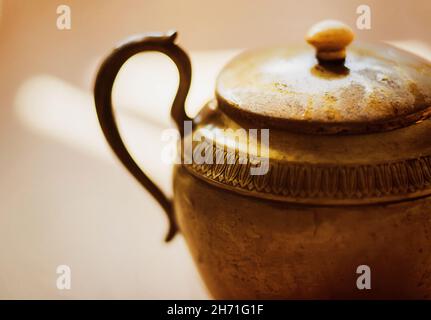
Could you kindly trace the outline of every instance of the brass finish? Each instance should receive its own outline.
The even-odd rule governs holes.
[[[212,186],[190,175],[183,167],[176,166],[174,180],[174,207],[180,229],[186,240],[203,279],[214,297],[221,299],[388,299],[429,299],[431,291],[431,262],[430,245],[431,223],[430,198],[384,205],[354,206],[300,206],[293,204],[268,201],[240,195]],[[359,276],[356,272],[357,267],[365,264],[371,268],[372,290],[357,290],[356,280]]]
[[[101,127],[107,141],[116,155],[122,163],[144,188],[148,190],[159,203],[167,215],[169,223],[169,230],[164,240],[169,241],[176,235],[177,227],[174,218],[171,201],[162,191],[145,173],[137,164],[128,151],[125,146],[120,135],[114,114],[112,103],[112,90],[114,82],[119,71],[123,64],[131,57],[138,53],[148,51],[155,51],[163,53],[169,57],[177,66],[180,76],[180,81],[177,93],[175,97],[171,111],[171,115],[177,126],[182,136],[183,122],[189,119],[185,112],[184,104],[191,82],[191,66],[190,61],[186,53],[174,43],[177,35],[176,31],[167,33],[148,34],[141,36],[129,39],[115,48],[111,54],[105,59],[98,72],[95,83],[94,90],[94,95],[96,110]]]
[[[228,128],[234,131],[251,127],[252,123],[239,123],[225,114],[216,105],[216,101],[211,101],[202,111],[198,117],[200,121],[195,123],[195,132],[199,131],[208,143],[205,148],[205,154],[209,154],[209,150],[213,149],[213,163],[196,163],[190,156],[202,151],[196,145],[202,142],[192,141],[192,135],[184,136],[185,145],[192,145],[194,152],[185,152],[184,167],[192,174],[212,184],[238,193],[255,197],[294,203],[321,205],[358,205],[398,201],[431,195],[431,120],[427,120],[417,125],[397,130],[372,134],[336,136],[330,135],[303,135],[274,129],[270,130],[269,143],[269,172],[264,175],[250,175],[250,167],[260,164],[249,160],[259,156],[258,152],[262,147],[259,140],[236,141],[237,135],[221,134],[221,130]],[[247,154],[249,162],[240,163],[239,154]],[[217,163],[216,158],[226,159],[221,163]],[[215,139],[215,132],[220,132]]]
[[[128,170],[152,193],[165,209],[172,224],[176,223],[184,236],[204,280],[213,296],[221,299],[359,298],[431,298],[431,121],[431,66],[429,62],[389,46],[360,44],[348,48],[345,61],[318,61],[311,47],[298,46],[261,49],[242,54],[229,63],[218,77],[215,99],[209,102],[193,120],[193,133],[182,131],[182,122],[188,119],[184,110],[184,102],[190,83],[190,63],[185,53],[173,43],[174,36],[155,35],[125,44],[108,57],[98,74],[95,87],[95,100],[100,123],[108,142]],[[172,203],[133,161],[122,143],[112,112],[111,89],[119,68],[131,55],[144,50],[156,50],[167,54],[177,64],[180,74],[180,83],[172,114],[181,132],[181,164],[174,167],[174,195]],[[331,46],[327,36],[335,30],[323,28],[323,33],[313,32],[308,39],[322,50],[343,50],[349,42],[349,34],[343,29],[334,37],[338,47]],[[356,268],[361,265],[370,266],[372,274],[372,290],[358,290]],[[238,138],[234,132],[269,128],[269,141]],[[267,159],[269,165],[267,174],[254,176],[249,169]],[[211,162],[196,162],[195,157],[209,153]],[[266,145],[269,158],[260,158]],[[198,132],[203,139],[195,139]]]
[[[350,47],[345,64],[320,64],[314,56],[312,48],[305,46],[298,46],[267,48],[246,52],[233,59],[222,71],[218,77],[216,93],[220,108],[235,118],[245,118],[254,122],[256,126],[316,134],[346,134],[385,131],[400,128],[428,118],[431,112],[431,64],[411,54],[402,51],[388,45],[358,44]]]

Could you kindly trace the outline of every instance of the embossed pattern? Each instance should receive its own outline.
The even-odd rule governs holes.
[[[280,162],[271,160],[269,164],[269,171],[264,175],[250,175],[250,168],[255,165],[251,159],[241,162],[238,153],[229,152],[219,147],[214,147],[213,155],[214,163],[206,163],[200,164],[195,162],[186,166],[197,174],[215,182],[246,191],[298,198],[362,199],[401,195],[417,192],[429,188],[431,183],[431,156],[426,156],[415,159],[371,165],[315,165],[304,163],[298,163]]]

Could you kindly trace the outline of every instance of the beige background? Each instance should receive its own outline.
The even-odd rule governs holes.
[[[128,0],[102,1],[0,0],[0,298],[207,298],[205,293],[181,236],[168,246],[161,241],[167,226],[161,209],[118,163],[107,147],[100,133],[94,112],[91,91],[94,75],[103,56],[121,39],[128,35],[148,31],[163,31],[174,28],[180,31],[179,43],[191,52],[193,67],[193,84],[187,103],[191,115],[212,95],[215,76],[225,62],[242,48],[302,41],[304,33],[311,24],[323,18],[338,18],[354,26],[357,6],[365,1],[332,0],[328,1],[249,1],[241,0],[197,1],[136,1]],[[170,166],[160,162],[161,131],[169,125],[169,107],[177,82],[176,70],[171,63],[157,54],[143,54],[133,58],[121,71],[115,89],[115,99],[122,129],[135,156],[167,192],[171,193]],[[427,0],[377,0],[365,2],[372,8],[372,30],[355,32],[360,40],[389,40],[431,59],[431,26],[431,2]],[[67,263],[72,269],[72,288],[69,292],[56,290],[56,266]],[[56,9],[59,4],[68,4],[72,10],[72,31],[59,31],[56,27]]]

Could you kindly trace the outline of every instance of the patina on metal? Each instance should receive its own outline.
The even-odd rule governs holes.
[[[237,57],[226,66],[218,77],[217,86],[217,97],[220,108],[234,117],[244,117],[265,127],[275,127],[296,132],[327,134],[342,133],[340,134],[374,132],[394,129],[409,125],[429,117],[431,102],[431,66],[427,62],[401,50],[385,45],[356,44],[349,47],[345,61],[321,62],[314,55],[313,48],[304,46],[268,48],[247,52]]]
[[[190,67],[188,58],[169,36],[147,37],[117,49],[103,65],[96,82],[95,99],[100,122],[108,141],[123,163],[163,206],[173,224],[179,228],[189,247],[204,281],[214,297],[226,299],[353,298],[430,298],[431,290],[431,122],[431,66],[429,62],[390,46],[352,43],[353,34],[347,26],[339,22],[327,21],[312,27],[306,38],[313,47],[305,45],[260,49],[241,54],[225,67],[217,80],[216,97],[207,104],[193,121],[194,131],[188,134],[182,130],[182,121],[188,119],[184,111],[184,102],[190,82]],[[174,167],[174,196],[171,202],[129,157],[118,133],[113,116],[110,92],[117,72],[127,58],[141,50],[154,50],[166,53],[176,62],[180,72],[180,83],[172,114],[181,132],[183,145],[192,148],[180,150],[183,164]],[[257,128],[270,130],[268,149],[269,169],[265,175],[251,175],[250,168],[260,164],[255,161],[261,155],[263,141],[250,139],[242,140],[231,134],[214,134],[228,128],[232,132]],[[362,265],[368,265],[372,273],[371,290],[358,290],[356,269]],[[209,153],[214,161],[207,163],[194,162],[194,153]],[[197,132],[209,143],[203,148],[194,136]]]
[[[269,139],[269,171],[264,175],[250,175],[250,167],[260,165],[249,161],[241,164],[239,154],[246,154],[250,157],[258,157],[262,147],[260,140],[235,141],[237,135],[224,135],[214,139],[214,131],[229,128],[235,130],[248,127],[243,123],[238,123],[219,109],[212,109],[208,107],[211,111],[195,126],[196,130],[201,130],[206,140],[214,143],[208,143],[207,148],[213,148],[214,159],[212,164],[198,163],[187,157],[184,162],[192,164],[184,166],[192,174],[214,185],[246,195],[268,199],[315,205],[323,204],[327,205],[346,204],[356,205],[389,202],[429,195],[431,190],[431,121],[425,121],[417,125],[397,130],[371,134],[353,135],[318,135],[300,134],[277,129],[271,129]],[[192,136],[187,134],[185,145],[197,146],[200,142],[192,141]],[[224,158],[223,163],[217,163],[216,158]],[[236,160],[227,161],[233,155]],[[250,150],[257,151],[251,155]]]

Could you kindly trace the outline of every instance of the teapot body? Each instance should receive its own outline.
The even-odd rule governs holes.
[[[301,203],[299,194],[296,202],[267,197],[261,198],[241,192],[232,188],[222,188],[211,180],[215,177],[208,172],[204,175],[196,174],[191,165],[177,164],[174,169],[174,212],[178,226],[188,245],[202,277],[213,297],[223,299],[427,299],[431,288],[431,256],[428,249],[431,245],[431,199],[425,195],[402,201],[328,204],[326,198],[308,203]],[[203,111],[203,125],[208,122],[223,123],[216,118],[225,116],[218,111]],[[348,159],[355,150],[347,148],[353,143],[346,142],[344,158]],[[375,158],[377,153],[385,150],[376,150],[376,154],[370,154],[369,158]],[[406,174],[414,179],[415,172],[411,171]],[[376,189],[382,182],[375,182]],[[248,184],[245,189],[253,190]]]
[[[195,177],[179,164],[174,171],[174,206],[178,224],[203,279],[213,297],[222,299],[428,299],[431,288],[431,258],[428,249],[431,245],[431,200],[427,198],[404,202],[382,205],[329,207],[325,206],[299,206],[291,204],[250,198],[214,187]],[[370,288],[366,289],[366,280],[361,280],[364,265],[370,268]]]
[[[175,43],[176,33],[150,34],[133,38],[117,47],[104,61],[96,77],[94,93],[97,114],[104,135],[119,160],[159,203],[167,215],[170,225],[166,240],[173,239],[178,229],[185,238],[203,279],[214,297],[224,299],[375,299],[413,299],[430,298],[431,288],[431,123],[431,66],[428,62],[389,46],[361,45],[345,49],[354,37],[351,30],[341,23],[328,21],[312,29],[306,40],[317,48],[316,56],[310,48],[277,47],[247,52],[229,62],[218,76],[215,96],[193,120],[186,114],[184,105],[191,81],[191,65],[187,54]],[[162,52],[176,64],[179,74],[179,86],[170,112],[181,136],[180,161],[174,168],[174,195],[172,200],[149,177],[128,152],[119,132],[112,107],[112,90],[116,76],[123,64],[135,54],[148,51]]]

